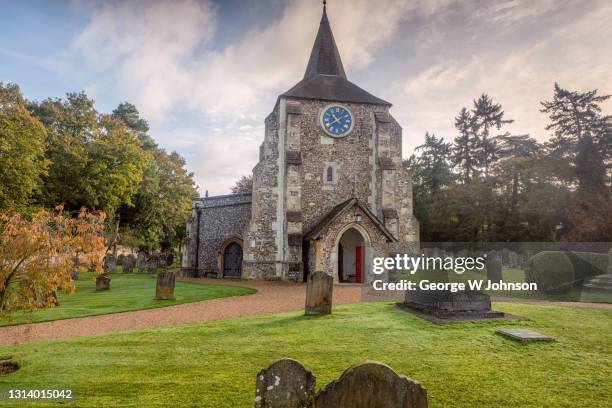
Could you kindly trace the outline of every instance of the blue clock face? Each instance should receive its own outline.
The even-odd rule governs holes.
[[[327,134],[333,137],[342,137],[347,135],[352,131],[354,122],[352,115],[348,109],[340,105],[330,105],[323,110],[321,117],[321,125]]]

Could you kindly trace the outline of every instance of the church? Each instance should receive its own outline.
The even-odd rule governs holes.
[[[265,136],[259,148],[259,160],[253,171],[253,193],[205,197],[194,200],[192,214],[187,224],[187,237],[183,246],[182,273],[187,276],[273,280],[305,281],[310,272],[323,271],[333,276],[335,282],[363,282],[368,280],[373,258],[413,252],[418,249],[419,225],[413,214],[411,174],[402,165],[402,129],[389,112],[391,104],[371,94],[348,80],[332,32],[324,4],[321,21],[304,76],[295,86],[279,96],[273,110],[265,120]]]

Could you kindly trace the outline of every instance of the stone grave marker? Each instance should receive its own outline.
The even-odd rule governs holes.
[[[137,256],[136,263],[136,268],[139,269],[140,272],[143,272],[146,268],[146,254],[143,252],[139,252]]]
[[[334,380],[315,394],[316,378],[310,371],[306,370],[300,362],[292,359],[285,358],[275,362],[267,368],[262,370],[257,374],[256,385],[255,408],[393,408],[428,408],[427,390],[418,382],[397,373],[386,365],[378,362],[367,361],[356,365],[344,371],[338,380]]]
[[[131,254],[124,256],[123,263],[123,272],[126,273],[132,273],[136,263],[136,258]]]
[[[314,407],[314,400],[316,379],[310,371],[306,370],[300,362],[289,358],[285,358],[275,362],[258,373],[256,379],[256,385],[255,408],[310,408]]]
[[[550,342],[554,341],[554,338],[544,335],[538,332],[527,329],[521,328],[515,328],[511,329],[503,329],[497,330],[497,333],[503,336],[516,340],[523,342]]]
[[[105,275],[100,275],[96,277],[96,291],[99,291],[110,290],[110,281],[111,281],[110,277],[109,277]]]
[[[305,314],[307,315],[330,314],[332,309],[333,287],[333,278],[325,272],[318,271],[309,275],[307,283],[306,294]]]
[[[493,282],[500,282],[502,279],[502,256],[496,251],[491,251],[487,254],[487,258],[485,262],[485,265],[487,273],[487,279]]]
[[[156,299],[161,300],[169,300],[174,299],[175,277],[175,273],[171,271],[162,271],[157,274],[156,293]]]
[[[104,273],[112,273],[116,272],[117,266],[117,262],[116,258],[113,254],[109,253],[104,258]]]
[[[338,380],[333,381],[320,390],[316,398],[316,408],[337,408],[341,407],[362,408],[428,408],[427,393],[421,384],[403,375],[399,375],[389,367],[384,364],[376,362],[365,362],[346,369]]]

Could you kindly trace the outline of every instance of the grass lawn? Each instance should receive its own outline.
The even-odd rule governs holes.
[[[73,406],[85,407],[118,406],[151,407],[155,406],[252,407],[256,373],[274,360],[285,356],[298,359],[316,375],[318,388],[338,377],[346,367],[366,359],[382,361],[401,373],[419,381],[428,389],[430,407],[608,407],[612,390],[612,311],[591,309],[507,303],[494,303],[496,309],[527,317],[530,321],[496,321],[436,325],[400,310],[385,301],[336,307],[332,316],[306,317],[299,313],[253,318],[243,318],[192,325],[0,348],[0,355],[10,355],[23,366],[21,370],[0,378],[0,387],[39,388],[73,388],[76,396]],[[497,328],[513,326],[528,327],[556,338],[557,342],[542,344],[521,344],[494,334]]]
[[[499,296],[523,299],[535,299],[557,301],[591,302],[600,303],[612,303],[612,294],[608,293],[585,291],[578,288],[573,288],[567,294],[559,295],[553,295],[544,293],[537,291],[502,291],[482,290],[492,296]],[[455,282],[466,282],[469,280],[487,280],[486,271],[467,271],[462,274],[458,274],[451,270],[446,271],[426,270],[420,270],[413,275],[407,272],[395,275],[392,280],[396,281],[403,279],[418,283],[421,279],[426,279],[432,282],[446,281]],[[504,267],[502,271],[502,280],[505,282],[525,282],[524,270],[516,268]]]
[[[60,293],[58,307],[42,310],[38,310],[32,313],[17,313],[11,322],[0,321],[0,326],[33,322],[47,321],[136,310],[156,308],[222,297],[253,294],[256,290],[242,287],[213,285],[177,281],[175,288],[175,300],[155,300],[156,275],[133,273],[131,274],[111,274],[111,290],[95,292],[95,274],[82,274],[77,282],[77,291],[71,295]]]

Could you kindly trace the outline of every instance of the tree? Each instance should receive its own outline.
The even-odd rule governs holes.
[[[475,168],[477,164],[477,159],[475,156],[475,151],[477,147],[477,137],[475,133],[475,126],[474,119],[471,113],[464,106],[455,120],[455,127],[459,132],[459,136],[455,137],[451,160],[454,166],[460,169],[462,173],[462,179],[464,183],[469,183],[476,172]]]
[[[142,118],[134,105],[125,102],[121,104],[113,112],[113,117],[121,120],[131,129],[137,132],[148,158],[148,164],[144,171],[143,178],[133,199],[134,206],[125,205],[120,208],[119,213],[122,226],[119,233],[118,241],[123,244],[132,247],[136,245],[142,249],[150,250],[162,247],[165,251],[178,246],[185,235],[185,223],[191,211],[192,200],[198,196],[193,174],[185,170],[186,162],[176,151],[169,154],[163,149],[158,147],[148,133],[149,128],[147,122]]]
[[[247,176],[242,176],[235,184],[231,189],[232,194],[252,193],[253,183],[253,175],[251,174]]]
[[[430,194],[436,194],[441,188],[450,184],[453,179],[449,164],[450,147],[450,143],[446,143],[442,137],[438,139],[435,135],[426,132],[425,137],[425,142],[414,150],[421,153],[416,159],[416,164],[413,169],[413,173],[417,173],[417,176],[421,178],[422,182],[428,189]]]
[[[472,110],[472,114],[474,122],[474,128],[477,134],[476,142],[477,150],[477,154],[480,166],[484,168],[484,176],[486,180],[489,175],[489,168],[497,159],[498,149],[496,136],[490,134],[494,129],[499,130],[506,124],[512,123],[514,120],[504,119],[504,112],[500,104],[495,104],[488,95],[482,94],[478,99],[474,101],[474,106]]]
[[[42,178],[45,174],[49,163],[44,156],[46,146],[45,137],[45,129],[42,123],[28,111],[26,101],[23,97],[17,85],[11,84],[4,85],[0,81],[0,211],[15,210],[23,210],[30,205],[33,193],[41,187]]]
[[[60,206],[56,211],[41,210],[33,215],[31,221],[18,214],[0,215],[0,317],[7,317],[16,310],[34,310],[40,308],[52,307],[56,301],[54,293],[59,288],[70,294],[76,289],[71,276],[74,255],[78,253],[85,264],[91,265],[96,272],[102,273],[102,261],[105,251],[104,240],[102,236],[105,214],[88,212],[83,209],[74,218],[63,213]]]
[[[39,104],[31,104],[31,110],[43,123],[47,130],[48,149],[45,154],[50,163],[48,174],[44,177],[40,200],[47,208],[63,202],[67,209],[73,211],[85,206],[89,208],[105,210],[111,220],[119,205],[132,205],[131,199],[140,184],[147,161],[147,156],[143,153],[142,145],[135,132],[124,125],[122,121],[109,115],[101,115],[94,109],[94,102],[83,93],[70,93],[65,100],[49,99]]]

